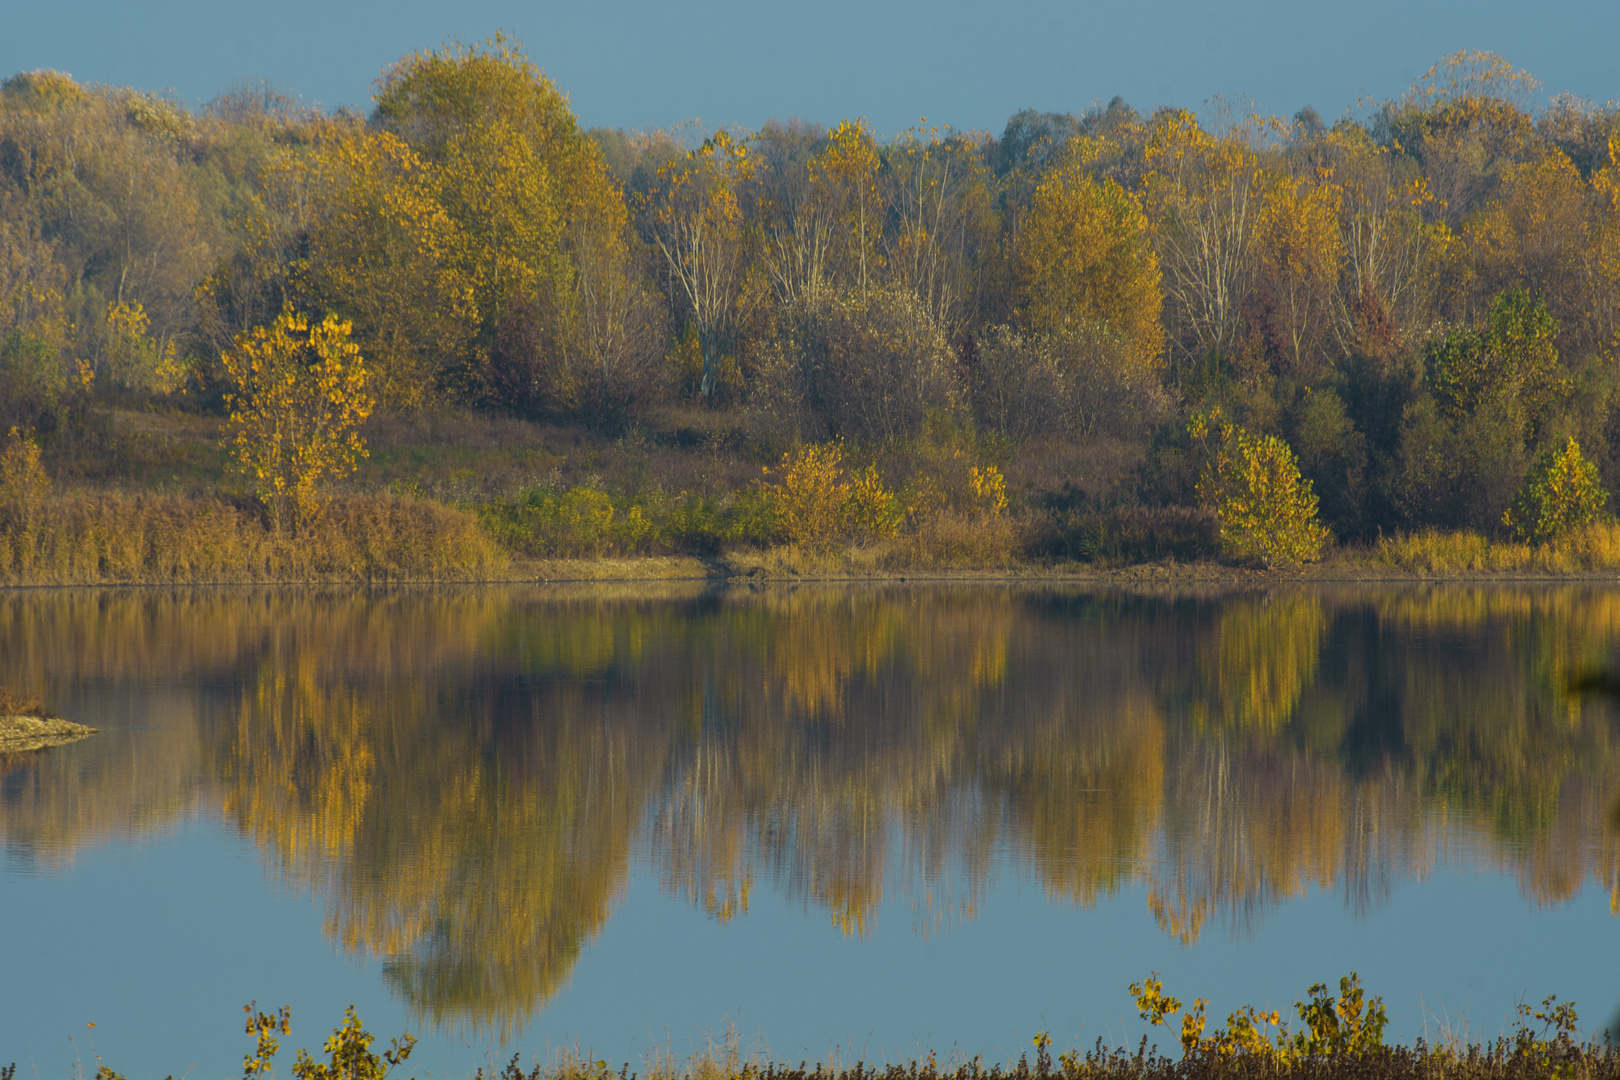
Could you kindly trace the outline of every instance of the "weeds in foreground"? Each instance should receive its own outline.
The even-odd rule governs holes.
[[[1227,1025],[1204,1038],[1206,1000],[1199,997],[1185,1013],[1179,1000],[1164,993],[1157,973],[1130,988],[1141,1018],[1153,1025],[1169,1028],[1168,1016],[1182,1013],[1179,1036],[1184,1056],[1209,1055],[1220,1057],[1249,1054],[1285,1061],[1366,1053],[1382,1048],[1387,1017],[1381,997],[1366,1001],[1356,972],[1340,979],[1340,993],[1335,1000],[1324,983],[1309,987],[1310,1001],[1296,1001],[1295,1009],[1305,1028],[1291,1034],[1277,1011],[1261,1012],[1245,1005],[1229,1015]]]
[[[358,1017],[354,1006],[350,1005],[345,1012],[343,1023],[332,1032],[322,1048],[329,1059],[324,1063],[315,1061],[306,1049],[298,1049],[293,1068],[294,1080],[384,1080],[391,1070],[409,1059],[416,1042],[414,1035],[405,1034],[391,1041],[390,1048],[379,1055],[370,1050],[376,1038],[366,1031]],[[244,1031],[255,1039],[255,1052],[244,1057],[243,1080],[250,1080],[273,1071],[273,1061],[279,1050],[279,1037],[290,1034],[290,1007],[284,1006],[272,1013],[258,1011],[255,1002],[243,1007],[248,1017]]]
[[[985,1067],[980,1057],[941,1064],[936,1054],[886,1066],[776,1063],[746,1054],[734,1030],[685,1061],[667,1053],[649,1055],[643,1073],[632,1073],[627,1062],[615,1072],[606,1060],[567,1051],[524,1072],[516,1053],[500,1072],[478,1070],[473,1080],[730,1080],[1270,1080],[1620,1080],[1620,1044],[1577,1041],[1578,1017],[1574,1004],[1549,995],[1538,1009],[1521,1003],[1513,1030],[1491,1043],[1466,1045],[1450,1037],[1433,1047],[1420,1037],[1412,1047],[1385,1045],[1386,1014],[1381,997],[1367,998],[1354,971],[1340,979],[1337,996],[1319,982],[1293,1008],[1303,1027],[1291,1032],[1279,1013],[1245,1006],[1229,1014],[1226,1027],[1204,1036],[1206,999],[1199,998],[1187,1009],[1165,990],[1156,972],[1129,988],[1141,1018],[1174,1034],[1183,1049],[1179,1062],[1162,1055],[1145,1033],[1136,1049],[1106,1047],[1100,1037],[1092,1049],[1051,1055],[1052,1038],[1043,1030],[1034,1035],[1035,1063],[1023,1054],[1014,1065]],[[318,1062],[300,1048],[293,1067],[294,1080],[383,1080],[410,1057],[417,1039],[407,1033],[393,1040],[381,1055],[371,1050],[375,1040],[350,1006],[323,1046],[328,1061]],[[282,1039],[290,1033],[290,1008],[264,1013],[249,1003],[245,1031],[255,1046],[243,1059],[243,1080],[269,1076]],[[102,1063],[95,1080],[125,1080]],[[14,1080],[15,1064],[0,1068],[0,1080]]]

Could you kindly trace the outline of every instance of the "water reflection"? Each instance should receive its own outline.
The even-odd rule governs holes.
[[[1558,903],[1596,879],[1620,911],[1620,840],[1608,816],[1620,784],[1619,725],[1609,696],[1569,693],[1573,676],[1609,668],[1620,654],[1620,592],[1600,589],[1452,588],[1189,595],[1083,593],[1049,588],[891,588],[646,595],[529,590],[360,594],[207,592],[11,593],[0,599],[0,683],[35,692],[108,733],[94,741],[6,765],[0,780],[0,835],[14,862],[50,867],[106,837],[156,829],[201,807],[233,822],[282,881],[323,901],[328,935],[348,951],[385,958],[387,979],[427,1022],[511,1028],[554,996],[620,896],[637,852],[653,860],[664,886],[722,919],[746,916],[752,891],[767,887],[803,901],[849,935],[866,932],[887,889],[901,889],[926,933],[972,918],[997,860],[1011,858],[1057,901],[1084,905],[1140,882],[1163,932],[1192,944],[1214,924],[1242,927],[1311,886],[1338,887],[1353,909],[1372,909],[1398,881],[1452,858],[1508,867],[1535,902]]]

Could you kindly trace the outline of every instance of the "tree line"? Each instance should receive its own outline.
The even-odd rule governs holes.
[[[1322,520],[1340,540],[1426,527],[1500,530],[1534,460],[1575,453],[1607,490],[1620,481],[1620,419],[1614,361],[1620,325],[1620,109],[1561,97],[1532,109],[1536,80],[1490,53],[1458,53],[1439,62],[1403,94],[1329,124],[1308,107],[1290,118],[1252,116],[1218,102],[1205,119],[1177,107],[1142,114],[1119,99],[1079,114],[1019,111],[998,135],[922,125],[881,140],[865,121],[769,123],[756,132],[586,130],[516,42],[502,37],[407,55],[378,75],[372,111],[323,113],[263,88],[238,89],[194,110],[160,97],[39,70],[7,78],[0,93],[0,427],[35,431],[49,449],[81,437],[98,402],[156,396],[222,412],[242,384],[229,359],[280,317],[347,322],[378,411],[408,414],[452,405],[615,432],[643,423],[671,401],[716,409],[774,459],[785,441],[899,447],[943,421],[1010,459],[1062,443],[1129,445],[1129,482],[1091,497],[1159,507],[1198,503],[1210,454],[1187,419],[1220,415],[1241,447],[1280,439],[1318,495]]]

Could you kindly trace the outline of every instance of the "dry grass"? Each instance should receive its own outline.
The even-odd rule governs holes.
[[[760,1074],[771,1067],[764,1045],[748,1045],[733,1026],[728,1025],[717,1034],[709,1032],[702,1047],[691,1055],[683,1057],[667,1044],[650,1048],[635,1075],[646,1080],[735,1080]],[[604,1080],[604,1065],[576,1048],[554,1052],[549,1062],[535,1064],[529,1073],[522,1072],[516,1055],[502,1072],[491,1076],[490,1080],[555,1080]],[[617,1075],[609,1069],[605,1072],[607,1080]]]
[[[627,558],[514,560],[511,565],[511,577],[544,582],[687,581],[733,577],[733,571],[728,562],[683,556],[645,556]]]
[[[941,510],[919,521],[914,530],[903,533],[882,556],[881,565],[885,570],[925,570],[951,568],[1004,569],[1015,565],[1021,530],[1013,520],[1004,515],[965,514]]]
[[[0,683],[0,716],[24,716],[44,718],[49,715],[43,700],[33,694],[17,692]]]
[[[303,581],[353,582],[494,580],[505,577],[509,560],[478,527],[474,516],[434,503],[390,496],[353,496],[333,500],[315,526],[299,537],[273,534],[255,506],[208,496],[77,494],[48,499],[33,534],[0,537],[0,585],[185,584]]]
[[[1445,532],[1430,530],[1381,540],[1367,555],[1370,563],[1428,576],[1449,576],[1483,574],[1524,574],[1560,576],[1620,571],[1620,524],[1604,523],[1587,527],[1551,543],[1540,545],[1494,541],[1472,531]]]

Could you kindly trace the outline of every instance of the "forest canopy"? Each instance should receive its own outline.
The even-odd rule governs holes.
[[[1538,460],[1577,444],[1596,484],[1611,492],[1620,480],[1620,108],[1558,96],[1532,108],[1538,81],[1488,52],[1447,56],[1402,94],[1329,123],[1309,107],[1288,118],[1166,108],[1143,114],[1119,99],[1077,114],[1021,110],[997,134],[922,126],[882,139],[863,120],[770,122],[758,131],[582,130],[564,95],[508,37],[406,55],[377,76],[372,112],[321,112],[263,87],[239,89],[199,108],[46,70],[15,74],[0,84],[0,428],[34,433],[58,479],[72,479],[72,446],[94,435],[96,410],[137,404],[224,416],[231,343],[287,311],[349,323],[382,418],[453,409],[611,434],[658,423],[660,409],[702,410],[768,462],[796,441],[849,440],[852,458],[919,475],[937,456],[905,450],[948,433],[1002,463],[1053,454],[1053,447],[1110,447],[1129,467],[1085,499],[1151,508],[1196,505],[1204,460],[1187,418],[1218,413],[1248,439],[1278,438],[1319,500],[1321,520],[1340,541],[1438,526],[1507,535],[1510,508]],[[1013,493],[1015,505],[1052,508],[1066,498],[1046,476]]]

